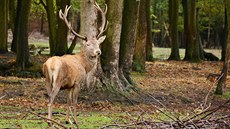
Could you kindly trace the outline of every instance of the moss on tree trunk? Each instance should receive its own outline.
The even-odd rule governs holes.
[[[146,0],[142,0],[141,2],[140,0],[139,17],[137,33],[135,49],[134,53],[133,62],[133,70],[137,71],[138,72],[144,72],[145,70],[146,53],[146,45],[147,33],[147,29],[146,12]]]
[[[29,58],[28,40],[28,20],[31,4],[31,0],[19,0],[17,6],[16,23],[14,34],[14,39],[17,45],[17,50],[16,63],[17,67],[21,70],[23,70],[30,65]]]
[[[179,1],[177,0],[169,0],[169,23],[170,21],[169,31],[171,46],[171,53],[169,59],[170,60],[180,60],[179,50],[178,35],[178,15],[179,5]]]

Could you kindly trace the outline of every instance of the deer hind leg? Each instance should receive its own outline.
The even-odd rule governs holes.
[[[69,123],[70,119],[71,108],[72,102],[72,97],[73,89],[71,88],[72,89],[68,89],[68,91],[67,104],[68,104],[67,109],[66,122],[67,123]]]
[[[77,104],[77,100],[79,93],[80,89],[79,84],[75,84],[74,87],[72,97],[72,101],[73,113],[74,121],[77,125],[77,109],[76,108]]]
[[[48,119],[51,119],[52,118],[53,104],[54,99],[58,93],[60,89],[61,86],[57,85],[55,86],[54,86],[49,94],[49,98],[48,109]]]

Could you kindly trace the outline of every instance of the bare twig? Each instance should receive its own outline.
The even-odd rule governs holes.
[[[41,118],[49,121],[55,123],[63,128],[68,129],[68,127],[62,124],[61,123],[56,121],[52,119],[47,118],[41,115],[39,115],[31,111],[26,111]]]
[[[6,94],[2,96],[1,95],[0,99],[2,99],[8,95]]]
[[[223,77],[224,73],[223,73],[217,78],[219,79],[216,79],[214,83],[213,83],[206,96],[205,95],[204,107],[205,107],[207,103],[208,97],[210,94],[213,88],[218,81]]]
[[[207,116],[211,116],[210,115],[224,107],[224,105],[228,104],[230,101],[229,99],[228,101],[227,101],[223,104],[215,108],[201,112],[202,113],[196,114],[196,115],[191,117],[184,121],[184,123],[192,120],[196,118],[203,119],[207,117]],[[203,115],[206,114],[205,116],[201,117],[199,117]]]

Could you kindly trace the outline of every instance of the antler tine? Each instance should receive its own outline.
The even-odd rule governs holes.
[[[96,9],[100,12],[102,16],[101,15],[102,19],[102,26],[101,24],[99,35],[98,33],[97,38],[99,38],[106,30],[108,25],[108,21],[106,20],[107,6],[106,4],[105,9],[104,13],[96,1],[94,5]]]
[[[67,7],[69,6],[66,6],[63,14],[62,10],[59,11],[59,15],[60,19],[62,19],[65,23],[71,32],[76,36],[83,40],[87,41],[87,37],[81,35],[75,32],[71,25],[72,24],[68,22],[67,18],[68,12],[71,6]]]

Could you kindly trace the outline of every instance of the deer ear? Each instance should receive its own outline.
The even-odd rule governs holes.
[[[101,36],[98,40],[99,45],[100,44],[105,40],[106,36]]]

